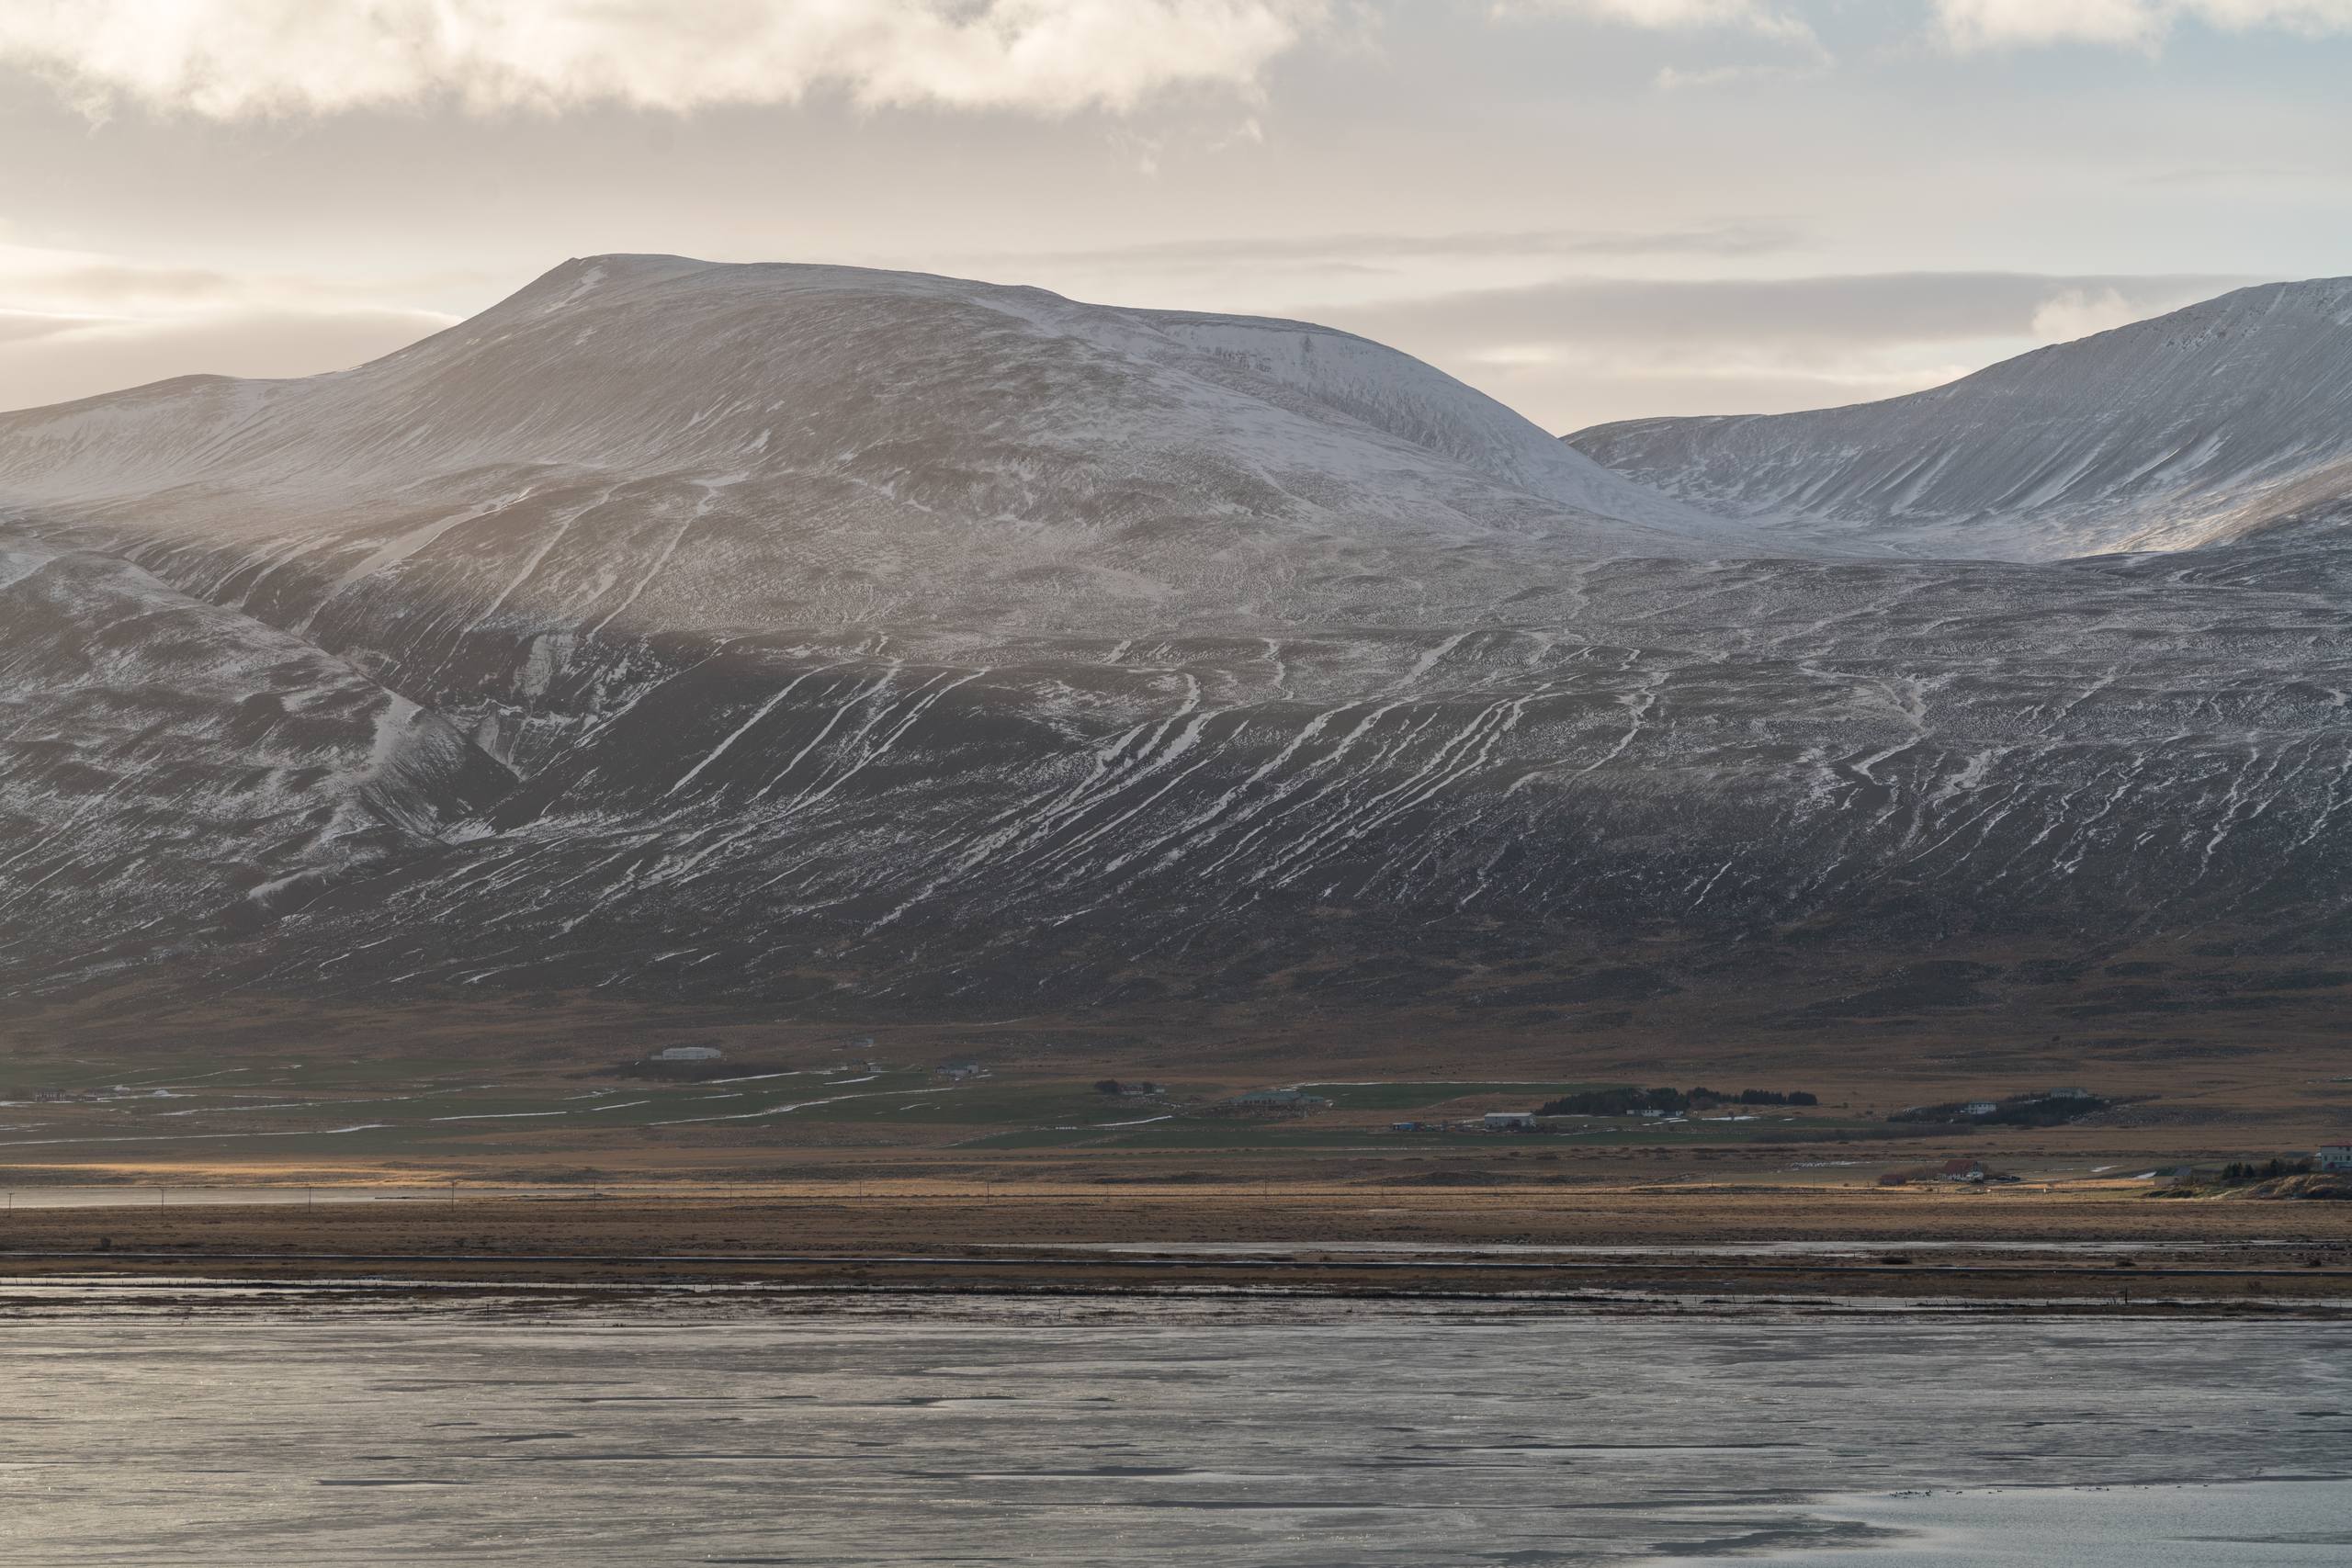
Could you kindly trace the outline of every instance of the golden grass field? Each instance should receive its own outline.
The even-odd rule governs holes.
[[[1599,1029],[1500,1022],[1400,1007],[1339,1011],[1197,1008],[1125,1017],[854,1022],[778,1019],[764,1010],[546,998],[417,999],[379,1009],[259,995],[177,1001],[135,984],[16,1010],[0,1027],[0,1188],[164,1187],[162,1207],[15,1212],[5,1242],[19,1268],[342,1274],[363,1254],[381,1271],[672,1279],[701,1271],[813,1283],[1097,1288],[1274,1282],[1302,1288],[1657,1291],[1676,1294],[2124,1299],[2161,1278],[2166,1297],[2223,1303],[2345,1298],[2352,1204],[2156,1197],[2150,1171],[2301,1155],[2352,1130],[2352,1074],[2326,995],[2296,990],[2290,1007],[2082,1021],[2004,993],[1972,1012],[1789,1025],[1765,974],[1747,1010],[1691,992]],[[1393,1132],[1394,1122],[1454,1122],[1595,1085],[1808,1090],[1820,1104],[1734,1122],[1593,1121],[1540,1135]],[[1689,1246],[1706,1255],[1625,1257],[1529,1270],[1363,1269],[1311,1249],[1372,1244],[1417,1247]],[[1902,1107],[2078,1085],[2116,1103],[2088,1121],[2043,1130],[1890,1125]],[[178,1207],[200,1186],[447,1188],[458,1202]],[[1304,1248],[1283,1269],[1113,1266],[1052,1249],[1104,1243]],[[1826,1254],[1777,1261],[1720,1253],[1768,1241],[1874,1247],[1952,1244],[1905,1264]],[[1302,1116],[1227,1114],[1218,1104],[1247,1089],[1306,1085],[1337,1102]],[[689,1041],[724,1050],[706,1081],[647,1077],[626,1065]],[[2018,1179],[1981,1187],[1879,1181],[1958,1156]],[[2104,1243],[2146,1249],[2128,1271],[2105,1254],[2017,1258],[2023,1243]],[[1136,1100],[1096,1093],[1096,1079],[1154,1080],[1163,1092]],[[956,1082],[935,1069],[961,1059],[987,1064],[987,1077]],[[755,1253],[828,1253],[833,1262],[744,1260]],[[956,1264],[854,1261],[923,1255]]]

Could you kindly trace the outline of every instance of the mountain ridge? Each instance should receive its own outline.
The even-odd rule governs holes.
[[[1562,438],[1622,473],[1793,543],[1885,545],[1906,553],[2042,559],[2139,549],[2177,549],[2241,536],[2352,491],[2352,277],[2256,286],[2071,343],[2043,347],[1938,388],[1883,401],[1789,414],[1633,420],[1595,426]]]
[[[1368,1008],[1396,990],[1532,1027],[1625,1015],[1781,964],[1825,1006],[1858,972],[1962,946],[2077,954],[2193,930],[2207,945],[2278,953],[2337,941],[2352,913],[2344,692],[2352,690],[2352,575],[2342,529],[2285,530],[2169,557],[2041,562],[1889,558],[1879,541],[1798,549],[1732,525],[1616,520],[1567,502],[1589,461],[1407,355],[1298,323],[1094,308],[1047,294],[899,274],[589,259],[561,266],[485,314],[368,367],[299,382],[211,383],[0,419],[0,514],[40,548],[141,575],[180,617],[109,612],[0,667],[0,702],[63,712],[80,651],[119,635],[167,670],[187,616],[237,644],[286,649],[420,712],[456,771],[406,840],[217,929],[257,856],[189,860],[173,929],[137,938],[205,984],[318,1001],[565,997],[940,1018],[1042,1010],[1123,1016],[1173,1007]],[[92,936],[125,906],[93,870],[84,921],[23,927],[6,982],[20,992],[81,985],[119,953]],[[84,837],[106,869],[175,856],[187,823],[96,797]],[[205,689],[190,753],[229,787],[248,778],[232,714],[267,682],[221,687]],[[28,836],[82,798],[31,771],[15,809]],[[142,765],[135,726],[93,729],[100,773],[129,778]]]

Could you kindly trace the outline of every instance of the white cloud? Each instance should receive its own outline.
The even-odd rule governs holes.
[[[1662,67],[1654,77],[1654,84],[1662,91],[1695,90],[1752,83],[1795,82],[1815,79],[1826,73],[1829,66],[1826,61],[1819,60],[1796,65],[1756,63],[1698,68]]]
[[[2035,310],[2030,328],[2033,336],[2046,343],[2068,342],[2120,327],[2143,318],[2148,311],[2126,298],[2119,289],[2112,288],[2066,289],[2044,300]]]
[[[400,278],[229,273],[198,266],[153,265],[105,254],[0,243],[0,410],[66,400],[185,374],[207,373],[264,377],[299,376],[344,367],[390,352],[451,324],[455,317],[401,300],[457,289],[476,293],[486,284],[465,275]]]
[[[1556,431],[1645,414],[1765,412],[1847,402],[1921,389],[2037,346],[2122,324],[2217,294],[2243,279],[2219,277],[1942,273],[1744,279],[1570,278],[1538,285],[1374,302],[1350,309],[1297,310],[1396,345],[1450,369]]]
[[[1494,9],[1500,15],[1548,12],[1657,30],[1738,29],[1781,38],[1811,39],[1811,28],[1780,6],[1762,0],[1500,0]]]
[[[790,102],[815,89],[836,89],[868,106],[933,106],[1063,114],[1089,107],[1125,109],[1158,93],[1192,85],[1248,89],[1270,62],[1329,17],[1332,0],[7,0],[0,7],[0,61],[43,74],[94,115],[125,105],[225,119],[456,102],[472,111],[554,110],[602,103],[680,112],[713,106]]]
[[[331,311],[237,307],[172,318],[95,320],[0,311],[0,410],[41,406],[193,373],[288,378],[343,368],[379,356],[452,324],[450,317],[430,312],[356,308]]]
[[[2230,31],[2274,29],[2312,34],[2352,31],[2352,0],[1934,0],[1938,27],[1946,43],[1963,50],[2075,42],[2154,49],[2183,21]]]

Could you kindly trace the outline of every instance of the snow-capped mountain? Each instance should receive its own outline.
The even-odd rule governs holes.
[[[2352,904],[2350,547],[2314,524],[2157,559],[1902,561],[1749,530],[1611,473],[1430,367],[1363,340],[1296,323],[1087,307],[1035,291],[843,269],[605,258],[569,264],[475,320],[356,371],[292,382],[183,381],[0,419],[0,508],[22,539],[0,629],[0,696],[17,716],[0,884],[16,988],[64,985],[133,956],[214,942],[182,963],[287,994],[574,994],[916,1014],[1413,993],[1440,1006],[1625,1010],[1681,985],[1621,955],[1768,945],[1792,931],[1882,956],[1958,941],[2095,948],[2182,930],[2285,950],[2340,934]],[[162,795],[141,790],[165,750],[179,760]],[[170,894],[132,910],[142,867]]]
[[[669,257],[609,257],[565,265],[481,316],[390,357],[340,375],[282,382],[184,381],[0,419],[0,491],[12,503],[109,521],[141,558],[202,550],[267,568],[243,598],[291,607],[327,633],[434,581],[454,616],[478,577],[480,615],[582,629],[625,625],[677,630],[856,617],[877,606],[948,618],[1114,623],[1146,606],[1183,604],[1188,619],[1238,613],[1318,614],[1367,574],[1439,575],[1414,591],[1476,597],[1502,572],[1444,557],[1456,545],[1503,557],[1568,547],[1579,555],[1703,555],[1744,547],[1744,531],[1616,477],[1473,389],[1391,349],[1307,324],[1100,309],[1035,290],[838,267],[709,265]],[[169,487],[170,517],[142,521],[108,511]]]
[[[2106,552],[2177,549],[2238,536],[2352,495],[2352,277],[2249,288],[2178,311],[2016,358],[1936,389],[1866,405],[1783,415],[1641,420],[1597,426],[1566,439],[1618,472],[1798,545],[1882,545],[1919,556],[2043,560]]]

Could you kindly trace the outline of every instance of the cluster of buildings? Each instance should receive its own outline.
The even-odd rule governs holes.
[[[1981,1185],[1994,1180],[2013,1181],[2015,1177],[1994,1177],[1979,1159],[1957,1157],[1944,1161],[1936,1168],[1885,1172],[1877,1179],[1881,1187],[1902,1187],[1921,1180],[1938,1180],[1972,1185]]]

